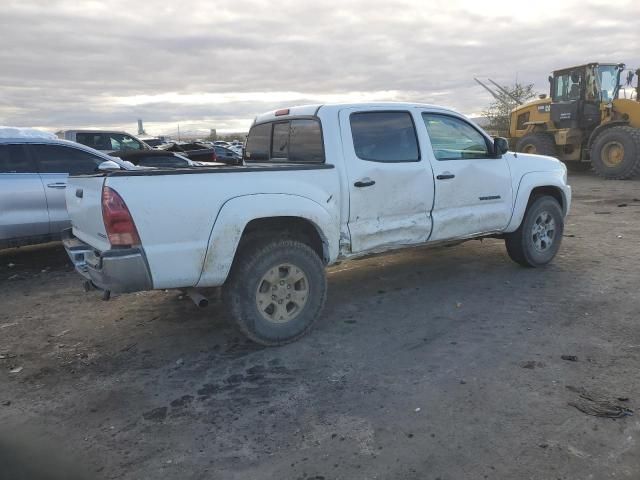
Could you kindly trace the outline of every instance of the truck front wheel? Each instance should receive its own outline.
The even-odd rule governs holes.
[[[282,345],[296,340],[308,332],[320,315],[326,299],[327,285],[324,264],[315,251],[304,243],[291,239],[262,239],[254,242],[250,242],[238,252],[229,278],[224,290],[227,304],[231,314],[241,331],[249,338],[257,343],[267,346]]]
[[[537,267],[542,266],[550,262],[558,252],[562,238],[564,226],[564,219],[561,207],[556,199],[550,196],[541,196],[534,199],[528,207],[520,226],[516,231],[506,235],[505,241],[508,254],[513,261],[527,267]]]

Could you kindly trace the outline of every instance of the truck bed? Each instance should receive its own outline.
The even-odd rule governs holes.
[[[139,234],[153,282],[153,288],[172,288],[190,286],[215,286],[222,283],[232,260],[226,252],[227,242],[234,243],[241,235],[233,219],[260,217],[267,204],[264,216],[273,216],[280,203],[290,208],[301,208],[309,202],[320,208],[328,224],[339,225],[340,185],[334,166],[326,164],[253,164],[240,166],[225,166],[176,169],[120,170],[91,175],[70,177],[66,195],[67,205],[73,224],[73,235],[102,252],[110,249],[102,219],[101,198],[103,187],[112,188],[122,197],[132,216]],[[219,222],[221,231],[213,231],[220,217],[228,218],[225,222]],[[208,252],[209,241],[217,235],[218,239]],[[336,243],[339,232],[335,231]]]

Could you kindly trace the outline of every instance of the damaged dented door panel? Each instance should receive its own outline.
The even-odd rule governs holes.
[[[446,113],[423,111],[421,128],[425,129],[431,144],[426,153],[431,159],[435,181],[435,200],[432,213],[434,226],[430,241],[447,240],[503,230],[508,225],[512,212],[512,191],[511,176],[506,156],[510,153],[499,156],[493,155],[492,140],[464,118]]]
[[[349,207],[348,226],[351,238],[352,253],[359,253],[386,247],[415,244],[425,242],[431,231],[431,219],[429,213],[432,205],[434,192],[432,173],[428,162],[422,156],[412,113],[407,110],[391,109],[387,107],[361,111],[351,108],[341,110],[339,114],[340,126],[343,141],[342,145],[349,187]]]

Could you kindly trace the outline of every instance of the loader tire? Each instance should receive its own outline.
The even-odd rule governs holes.
[[[506,249],[511,259],[515,262],[526,267],[538,267],[546,265],[554,258],[560,247],[564,226],[564,218],[561,206],[555,198],[547,195],[543,195],[533,199],[528,206],[520,226],[515,232],[509,233],[505,236]]]
[[[596,174],[606,179],[613,179],[618,180],[629,179],[640,173],[640,129],[635,128],[628,126],[619,126],[609,128],[600,133],[595,139],[591,147],[591,161]]]
[[[265,346],[275,346],[293,342],[307,333],[321,314],[326,299],[327,283],[323,261],[311,247],[300,241],[293,239],[275,239],[263,238],[248,243],[239,251],[224,289],[225,302],[239,329],[252,341]]]
[[[552,135],[544,133],[532,133],[527,135],[526,135],[519,140],[516,145],[516,151],[524,153],[552,156],[557,156],[555,142]]]

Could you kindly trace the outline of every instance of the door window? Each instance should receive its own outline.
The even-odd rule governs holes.
[[[40,173],[65,173],[70,175],[87,174],[95,173],[99,164],[106,160],[87,152],[74,148],[58,145],[32,145],[31,148],[37,159]]]
[[[397,111],[391,112],[364,112],[351,114],[350,121],[355,152],[359,159],[377,162],[404,162],[419,161],[420,158],[415,127],[410,113]]]
[[[144,146],[139,141],[128,135],[115,133],[117,134],[109,134],[110,146],[110,150],[118,151],[129,150],[143,150]]]
[[[35,168],[28,159],[22,145],[0,145],[0,174],[5,173],[37,173]]]
[[[97,132],[95,133],[80,132],[76,134],[76,141],[82,144],[98,150],[111,150],[111,143],[109,138],[106,134]]]
[[[553,100],[557,102],[580,100],[581,80],[581,75],[579,71],[574,71],[557,75],[554,79]]]
[[[431,142],[434,155],[437,160],[477,159],[486,158],[490,155],[486,138],[477,130],[464,120],[452,116],[439,114],[423,113],[422,116],[426,126]]]

